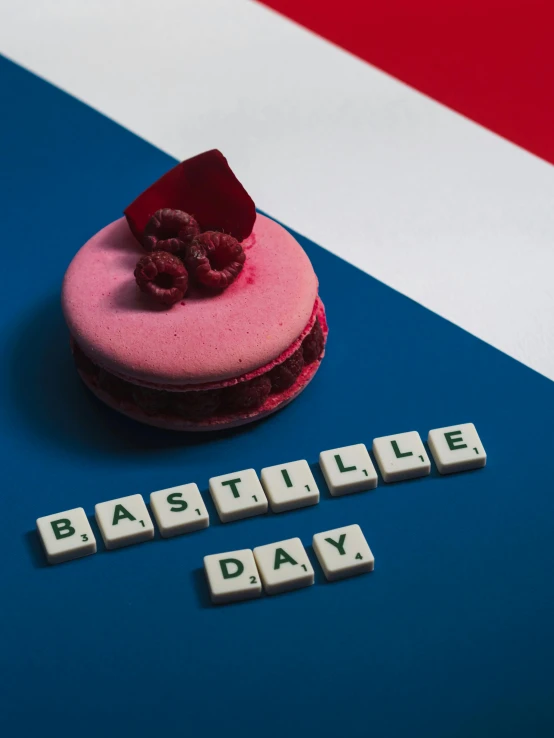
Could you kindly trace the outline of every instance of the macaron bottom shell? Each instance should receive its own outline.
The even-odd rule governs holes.
[[[145,411],[130,399],[122,399],[99,385],[96,379],[77,365],[78,372],[83,382],[97,398],[113,409],[139,422],[160,428],[181,431],[212,431],[240,426],[263,418],[283,408],[302,392],[315,375],[324,356],[328,330],[324,307],[318,299],[316,311],[324,342],[323,350],[318,358],[306,364],[292,386],[282,391],[272,392],[259,407],[229,413],[222,412],[200,419],[185,418],[166,410],[155,413]],[[127,387],[141,387],[127,380]]]
[[[79,375],[85,384],[100,400],[113,409],[139,422],[160,428],[179,431],[212,431],[241,426],[263,418],[285,407],[303,391],[315,375],[324,355],[320,359],[304,367],[302,372],[293,386],[284,392],[270,395],[262,406],[248,412],[219,415],[200,421],[193,421],[166,414],[150,415],[129,403],[121,402],[91,382],[83,372],[79,371]]]

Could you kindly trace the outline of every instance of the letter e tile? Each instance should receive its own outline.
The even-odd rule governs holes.
[[[487,455],[473,423],[468,423],[431,430],[428,436],[428,444],[440,474],[447,474],[480,468],[486,465]]]

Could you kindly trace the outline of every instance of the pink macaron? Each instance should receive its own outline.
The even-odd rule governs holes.
[[[79,250],[65,274],[62,291],[62,305],[79,374],[89,389],[106,404],[138,421],[173,430],[212,430],[241,425],[273,413],[293,400],[313,378],[324,355],[327,330],[324,307],[318,295],[318,281],[311,264],[300,244],[281,225],[255,212],[248,216],[253,224],[238,219],[243,257],[237,274],[224,289],[209,289],[196,278],[185,256],[177,254],[189,268],[189,284],[184,295],[169,305],[154,301],[151,295],[140,290],[134,275],[136,264],[146,254],[140,232],[161,203],[147,190],[148,210],[139,226],[140,217],[121,218],[102,229]],[[216,216],[229,204],[221,195],[220,179],[214,183],[203,170],[202,188],[220,205]],[[194,217],[203,204],[185,202]],[[214,213],[206,213],[203,218],[213,229]],[[233,218],[226,222],[225,233],[232,233]],[[241,206],[240,202],[227,209],[233,215]],[[200,231],[207,230],[199,218]],[[166,205],[167,187],[161,204]]]

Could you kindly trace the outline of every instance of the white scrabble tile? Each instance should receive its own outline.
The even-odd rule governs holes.
[[[209,514],[197,485],[194,482],[150,493],[150,505],[162,537],[167,538],[209,527]]]
[[[275,594],[312,585],[314,581],[314,571],[301,540],[296,538],[286,540],[254,548],[254,556],[263,584],[264,589],[267,594]]]
[[[374,558],[359,525],[355,524],[316,534],[313,538],[313,548],[328,580],[332,581],[374,570]]]
[[[428,436],[428,443],[440,475],[480,468],[486,466],[486,453],[473,423],[468,423],[431,430]]]
[[[307,461],[300,460],[264,468],[261,473],[261,481],[270,503],[272,511],[276,513],[299,508],[319,503],[319,490]]]
[[[67,511],[38,518],[36,522],[38,531],[49,563],[54,564],[60,563],[92,554],[97,552],[96,540],[83,508],[76,508]]]
[[[249,548],[225,553],[204,556],[204,566],[210,589],[212,603],[217,604],[260,597],[262,591],[261,582],[253,553]]]
[[[154,538],[154,527],[143,498],[140,494],[133,495],[97,504],[95,508],[95,516],[107,549],[115,549],[148,540]]]
[[[209,489],[220,519],[224,523],[266,513],[268,508],[268,502],[266,496],[254,469],[249,469],[211,478],[209,482]]]
[[[320,452],[319,463],[331,495],[340,496],[366,490],[373,489],[377,486],[378,477],[366,447],[363,443]]]
[[[417,431],[411,431],[373,439],[372,449],[381,472],[383,479],[386,483],[421,477],[430,474],[431,466],[425,447]]]

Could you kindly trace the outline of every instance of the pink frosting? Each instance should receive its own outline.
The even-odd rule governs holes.
[[[179,303],[171,308],[161,308],[138,290],[133,275],[134,265],[144,253],[132,235],[124,218],[115,221],[96,234],[77,253],[66,272],[62,292],[62,306],[71,333],[82,349],[95,363],[116,374],[135,382],[170,387],[216,383],[253,372],[269,364],[279,357],[301,336],[312,319],[318,288],[317,278],[306,254],[294,238],[282,226],[258,214],[251,237],[242,243],[247,255],[244,269],[234,284],[220,294],[210,296],[193,290]]]

